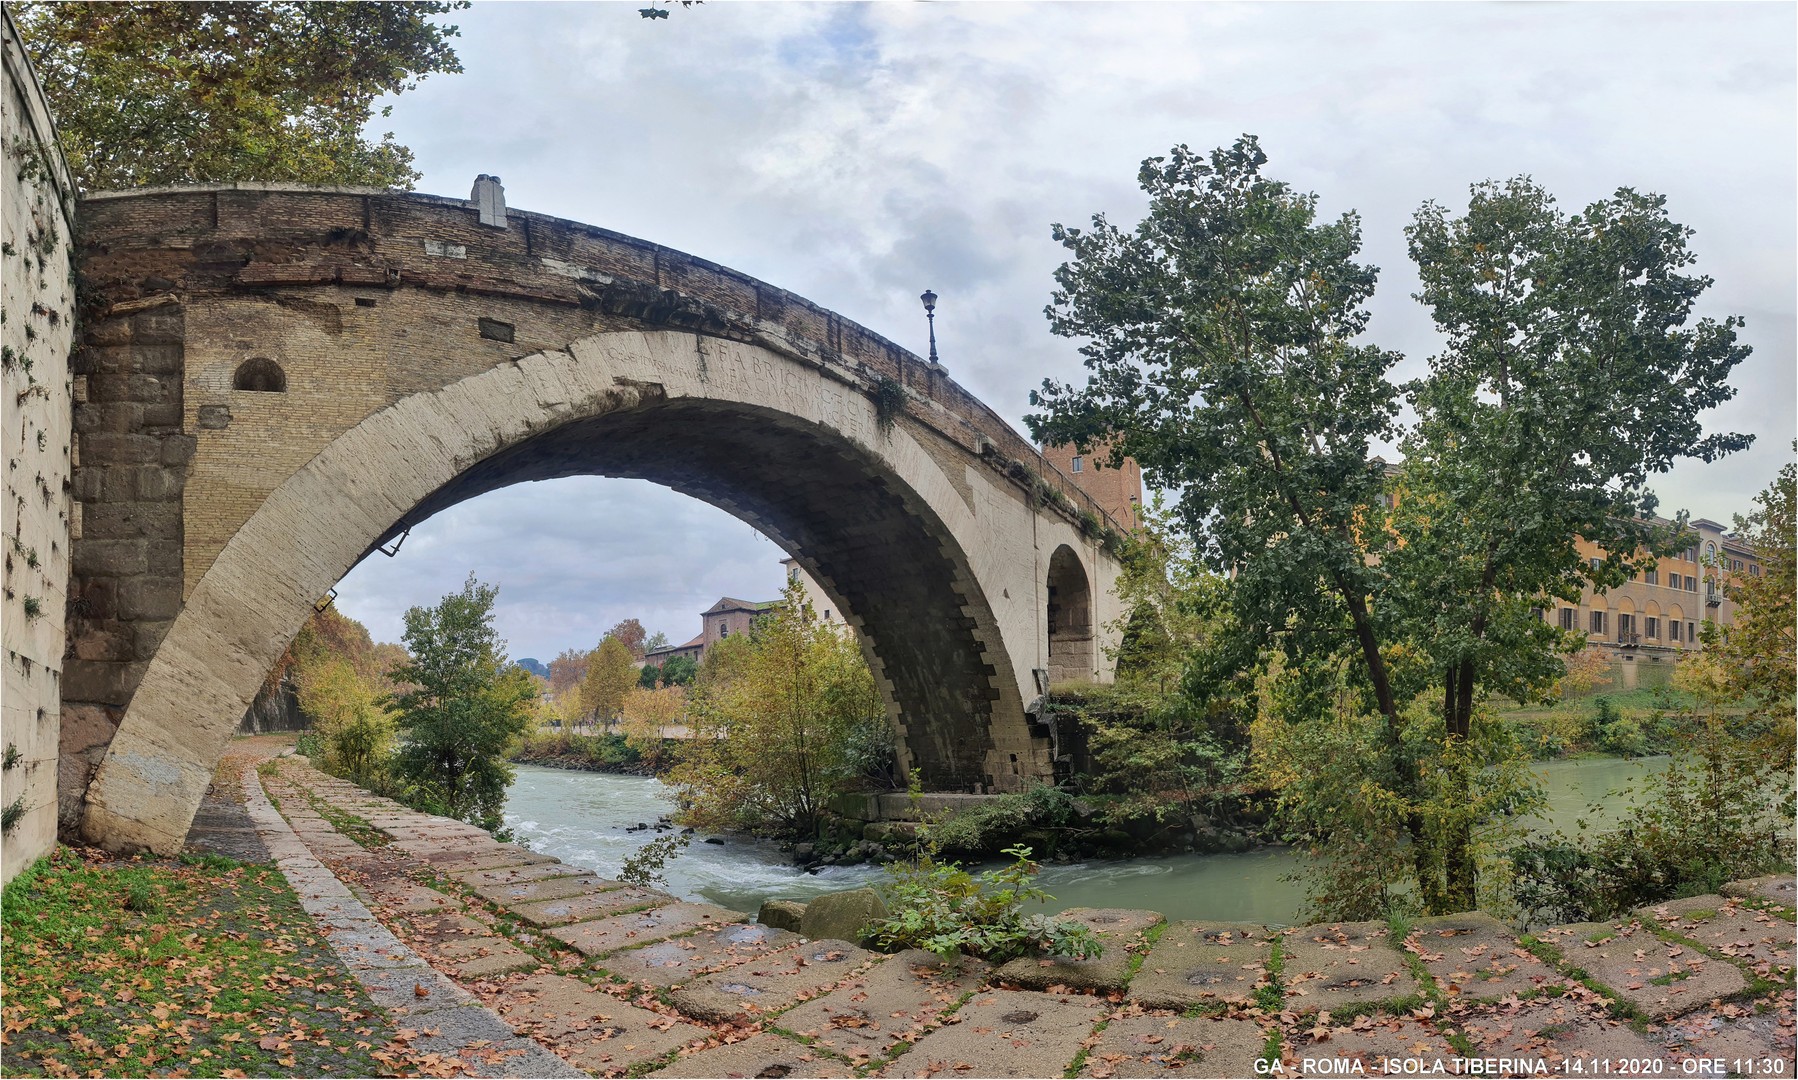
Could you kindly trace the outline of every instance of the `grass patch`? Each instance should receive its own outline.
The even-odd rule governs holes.
[[[242,864],[215,856],[187,860],[117,859],[60,848],[7,884],[1,901],[6,955],[5,1072],[10,1075],[148,1075],[184,1069],[197,1076],[248,1075],[368,1076],[394,1073],[400,1057],[385,1048],[396,1032],[340,963],[282,875],[270,865]]]

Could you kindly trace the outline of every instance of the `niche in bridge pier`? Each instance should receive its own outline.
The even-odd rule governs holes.
[[[1069,545],[1060,545],[1051,556],[1047,580],[1048,671],[1051,683],[1069,681],[1092,682],[1094,675],[1094,638],[1092,624],[1092,597],[1088,576],[1077,555]]]
[[[280,365],[272,359],[259,357],[247,360],[236,369],[233,382],[233,389],[241,391],[282,393],[286,391],[286,375]]]

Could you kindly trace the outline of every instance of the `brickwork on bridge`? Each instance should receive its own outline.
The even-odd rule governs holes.
[[[210,768],[205,747],[255,667],[265,671],[312,601],[380,543],[456,502],[510,483],[578,474],[644,477],[710,502],[751,523],[791,551],[854,623],[902,734],[901,757],[937,789],[1005,791],[1052,772],[1046,734],[1025,724],[1050,649],[1046,591],[1050,552],[1083,562],[1095,628],[1116,616],[1106,606],[1117,568],[1099,541],[1110,518],[991,411],[931,365],[832,313],[719,266],[601,229],[515,211],[497,228],[464,201],[372,192],[237,186],[94,197],[83,204],[83,268],[92,305],[77,363],[87,385],[77,415],[83,465],[75,487],[88,527],[77,550],[62,800],[65,826],[84,814],[96,840],[131,813],[124,791],[187,790]],[[126,756],[112,738],[120,721],[157,711]],[[113,792],[99,813],[91,777],[111,752]],[[1056,676],[1108,678],[1101,648],[1079,668]],[[167,839],[186,824],[171,817],[151,831]],[[164,668],[149,699],[138,693],[157,664]],[[204,719],[180,719],[191,701],[206,702]],[[169,648],[171,627],[191,628]]]

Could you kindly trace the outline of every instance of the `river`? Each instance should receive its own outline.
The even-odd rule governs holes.
[[[1037,880],[1056,899],[1048,907],[1117,906],[1154,909],[1176,919],[1207,919],[1289,924],[1301,918],[1303,886],[1284,879],[1298,866],[1299,856],[1286,848],[1269,848],[1241,854],[1190,855],[1046,865]],[[639,822],[651,824],[675,808],[668,788],[652,778],[520,766],[509,792],[504,821],[529,847],[609,877],[617,874],[624,859],[657,835],[652,831],[626,832]],[[726,836],[722,845],[696,841],[666,867],[667,890],[687,899],[700,899],[753,914],[765,898],[802,898],[876,881],[882,874],[878,867],[826,867],[811,875],[796,868],[773,844]],[[1633,802],[1623,789],[1666,768],[1666,757],[1627,760],[1611,758],[1546,762],[1535,765],[1549,803],[1544,815],[1525,823],[1534,830],[1574,832],[1582,818],[1588,828],[1606,828]]]

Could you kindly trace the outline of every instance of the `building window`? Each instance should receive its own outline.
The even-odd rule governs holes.
[[[1645,583],[1649,585],[1659,585],[1659,575],[1657,570],[1645,570]]]
[[[1071,467],[1071,471],[1076,474],[1083,472],[1083,457],[1078,455],[1072,456]]]
[[[1623,613],[1617,618],[1617,641],[1626,641],[1635,632],[1635,618],[1633,614]]]
[[[1739,572],[1744,569],[1744,564],[1742,560],[1733,560],[1732,567],[1733,570]]]
[[[1689,575],[1684,578],[1686,591],[1697,593],[1698,589],[1697,578]]]
[[[1577,612],[1575,608],[1560,608],[1559,623],[1561,629],[1567,631],[1575,630],[1577,625]]]
[[[825,609],[823,615],[824,613],[824,622],[831,622],[831,609]]]
[[[1677,642],[1681,640],[1681,623],[1677,620],[1669,620],[1668,627],[1670,641]]]
[[[1601,568],[1602,561],[1599,557],[1590,557],[1588,560],[1590,569],[1595,572]]]
[[[1657,617],[1646,617],[1644,621],[1644,636],[1650,640],[1658,640],[1659,636],[1659,621]]]
[[[1696,632],[1696,626],[1695,621],[1687,621],[1686,625],[1687,629],[1687,639],[1694,642],[1698,641],[1698,636]]]
[[[1591,634],[1601,636],[1605,633],[1606,621],[1606,611],[1595,610],[1589,613],[1589,620],[1588,629]]]
[[[1751,577],[1760,577],[1760,568],[1758,564],[1754,564],[1750,563],[1748,567],[1748,572]]]
[[[1705,549],[1704,562],[1711,563],[1715,561],[1717,552],[1717,548],[1715,542],[1706,542]]]
[[[729,636],[730,629],[728,625],[721,624],[719,630],[719,637],[721,640]]]

